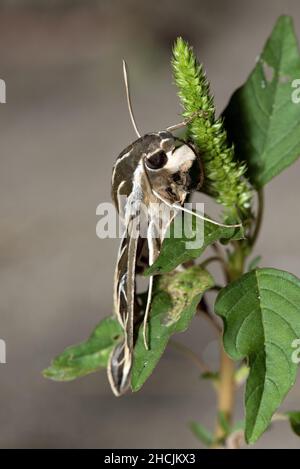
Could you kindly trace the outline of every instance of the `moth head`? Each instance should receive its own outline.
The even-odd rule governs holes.
[[[167,130],[141,136],[136,124],[132,108],[129,89],[128,76],[126,63],[123,59],[123,71],[129,114],[138,139],[132,146],[130,153],[132,164],[125,168],[127,174],[134,169],[139,161],[134,155],[138,157],[141,153],[145,171],[147,172],[148,179],[151,185],[155,185],[156,190],[160,190],[160,186],[167,188],[169,183],[170,191],[174,191],[176,196],[181,198],[182,194],[190,192],[199,188],[203,181],[203,170],[200,158],[193,147],[185,142],[175,137],[171,132],[174,130],[186,125],[186,121],[180,124],[169,128]],[[124,157],[122,153],[119,158]]]
[[[174,193],[174,196],[178,195],[178,191],[187,193],[197,189],[201,186],[203,179],[203,172],[200,158],[195,149],[184,141],[173,136],[170,132],[163,131],[158,133],[158,138],[155,143],[155,145],[148,149],[148,152],[144,154],[144,165],[150,182],[156,190],[167,190]]]

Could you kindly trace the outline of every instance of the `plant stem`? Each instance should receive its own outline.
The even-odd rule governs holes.
[[[236,388],[235,379],[235,363],[227,354],[224,349],[222,343],[220,346],[220,366],[218,392],[218,419],[215,431],[215,441],[217,442],[226,440],[226,431],[220,423],[219,417],[221,413],[223,418],[226,421],[227,427],[231,427],[235,401],[235,392]],[[228,261],[228,284],[241,276],[244,270],[245,254],[240,243],[235,243],[235,249]]]
[[[257,192],[258,200],[258,208],[255,228],[252,236],[250,240],[248,241],[252,249],[257,240],[259,235],[262,223],[264,208],[264,197],[263,190],[261,189]]]
[[[235,369],[235,363],[231,360],[222,347],[221,349],[220,366],[220,370],[218,388],[218,416],[221,412],[224,418],[227,422],[230,426],[232,422],[232,417],[234,405],[235,393],[235,383],[234,379]],[[226,433],[223,427],[221,426],[218,417],[218,421],[216,426],[215,435],[215,440],[222,440],[226,437]]]
[[[232,421],[235,399],[235,392],[236,388],[235,379],[235,364],[226,353],[222,344],[220,347],[220,366],[218,392],[218,419],[215,431],[215,444],[224,443],[227,436],[226,432],[220,422],[220,413],[222,417],[226,422],[226,426],[230,428]],[[261,189],[258,193],[258,207],[255,226],[252,237],[248,239],[248,249],[245,250],[242,242],[233,242],[234,250],[229,256],[227,262],[225,261],[226,268],[223,273],[227,274],[227,281],[230,283],[237,279],[243,274],[245,261],[246,256],[250,254],[259,235],[263,217],[264,205],[263,191]],[[219,256],[221,251],[216,244],[215,249]]]

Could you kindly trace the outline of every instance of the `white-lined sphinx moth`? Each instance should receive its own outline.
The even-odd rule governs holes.
[[[136,272],[140,265],[151,265],[157,257],[168,225],[178,210],[189,211],[182,207],[189,193],[200,188],[203,182],[204,174],[200,155],[192,145],[174,136],[172,132],[186,124],[186,122],[170,127],[163,131],[149,133],[141,136],[137,128],[132,110],[127,77],[126,65],[123,61],[123,67],[129,113],[138,139],[123,151],[117,159],[113,169],[112,180],[112,196],[118,212],[123,219],[125,230],[119,249],[114,282],[114,306],[115,312],[124,332],[124,339],[116,345],[110,357],[108,368],[108,376],[114,394],[118,396],[124,393],[130,385],[130,374],[132,363],[132,358],[137,327],[143,319],[143,330],[145,347],[148,347],[146,330],[151,301],[153,282],[153,277],[149,278],[148,296],[145,310],[141,319],[136,299],[136,284],[135,280]],[[146,223],[146,237],[141,237],[141,226]],[[126,197],[126,203],[123,210],[121,204],[121,196]],[[146,206],[146,213],[141,213]],[[163,213],[167,209],[168,215]]]

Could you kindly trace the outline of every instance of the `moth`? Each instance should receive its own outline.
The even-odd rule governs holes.
[[[153,264],[159,254],[167,227],[179,210],[191,212],[182,206],[188,195],[202,186],[204,178],[204,171],[200,153],[190,144],[175,136],[173,132],[186,125],[186,121],[161,131],[141,135],[137,127],[132,109],[126,64],[123,60],[123,70],[128,108],[133,127],[138,138],[119,155],[113,168],[112,177],[112,197],[117,210],[123,221],[125,227],[118,254],[114,280],[114,307],[115,313],[124,333],[124,339],[116,345],[110,356],[108,367],[108,376],[111,387],[116,396],[123,394],[130,386],[130,375],[137,328],[143,327],[144,346],[148,349],[147,330],[147,323],[149,316],[153,286],[153,277],[149,278],[147,302],[141,318],[136,296],[136,274],[139,269]],[[146,225],[145,236],[141,234],[141,218]],[[122,197],[126,197],[125,207],[121,203]],[[167,217],[163,211],[167,208]]]

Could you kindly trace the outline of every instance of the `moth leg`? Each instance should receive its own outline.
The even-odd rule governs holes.
[[[155,260],[158,254],[159,250],[157,246],[158,235],[157,233],[155,221],[151,220],[148,227],[147,233],[147,237],[149,256],[149,266],[151,266]],[[149,348],[147,337],[147,327],[148,319],[150,311],[153,288],[154,277],[152,275],[149,279],[147,301],[143,321],[143,336],[144,344],[147,351]]]
[[[139,234],[139,223],[136,223],[136,219],[129,222],[129,239],[128,248],[127,271],[126,293],[127,303],[127,311],[125,323],[126,327],[126,346],[132,353],[133,347],[133,340],[134,318],[134,311],[135,289],[135,273],[137,250]]]
[[[152,194],[164,203],[171,208],[185,212],[195,216],[198,218],[208,222],[217,226],[229,228],[242,228],[242,224],[241,223],[237,224],[232,224],[230,225],[221,223],[204,216],[198,213],[181,206],[177,203],[171,203],[165,199],[159,194],[154,190],[152,188]]]
[[[166,131],[172,132],[186,126],[193,121],[194,118],[199,116],[204,117],[205,117],[209,114],[205,111],[199,110],[200,111],[196,111],[193,115],[179,123],[172,126],[167,127]]]

